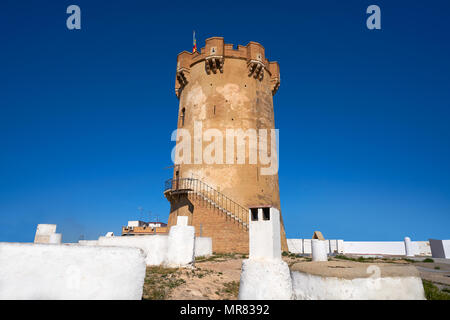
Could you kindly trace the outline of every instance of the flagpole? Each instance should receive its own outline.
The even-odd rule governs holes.
[[[195,30],[193,30],[193,51],[192,51],[193,53],[197,52],[196,40],[195,35]]]

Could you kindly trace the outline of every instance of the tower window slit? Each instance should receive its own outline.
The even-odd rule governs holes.
[[[251,208],[251,215],[252,221],[258,221],[258,209],[256,208]]]
[[[185,118],[185,108],[182,109],[181,120],[181,125],[184,126]]]

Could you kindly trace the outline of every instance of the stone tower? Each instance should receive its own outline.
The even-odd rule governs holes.
[[[195,226],[196,236],[212,237],[214,252],[238,252],[245,253],[249,252],[248,219],[249,207],[274,207],[281,211],[277,170],[269,174],[262,172],[271,165],[262,161],[259,156],[260,146],[266,145],[266,158],[277,158],[276,152],[273,148],[274,136],[270,133],[275,129],[274,120],[273,95],[277,92],[280,83],[279,66],[277,62],[270,62],[266,59],[264,47],[253,41],[244,46],[239,45],[236,50],[232,44],[225,44],[223,37],[214,37],[206,40],[206,45],[201,51],[192,53],[183,50],[178,56],[175,89],[179,102],[177,145],[173,178],[166,182],[165,195],[171,205],[168,225],[176,225],[176,217],[181,215],[189,217],[189,224]],[[281,250],[287,250],[287,246],[283,222],[280,214],[281,230]],[[266,144],[262,143],[260,137],[261,129],[266,129]],[[229,134],[229,130],[242,133],[235,138]],[[251,143],[253,137],[257,137],[258,143]],[[245,152],[240,154],[239,149],[245,146]],[[206,159],[208,154],[215,160]],[[255,163],[255,153],[259,157]]]

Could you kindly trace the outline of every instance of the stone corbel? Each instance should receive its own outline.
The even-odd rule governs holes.
[[[179,95],[183,89],[187,84],[189,82],[189,78],[190,74],[189,70],[185,68],[180,68],[178,69],[177,70],[176,77],[178,85],[176,87],[175,92],[176,90],[176,94],[179,98]]]
[[[217,71],[218,69],[222,74],[223,72],[224,58],[221,56],[210,56],[205,58],[205,68],[208,75],[209,73],[210,75],[211,71],[215,74]]]
[[[177,80],[182,88],[183,87],[188,83],[189,74],[189,72],[188,70],[184,68],[181,68],[177,70],[177,75],[176,73]]]
[[[253,75],[254,78],[260,80],[261,82],[262,78],[263,80],[265,67],[263,63],[257,60],[250,60],[248,63],[248,67],[249,73],[248,75],[249,77]]]
[[[272,86],[272,94],[275,95],[278,90],[278,89],[280,85],[280,80],[277,76],[276,78],[272,78],[271,80]]]

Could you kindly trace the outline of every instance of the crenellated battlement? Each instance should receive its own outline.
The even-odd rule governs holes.
[[[277,61],[272,62],[268,61],[265,56],[265,50],[263,46],[256,42],[249,42],[246,46],[238,45],[236,50],[232,44],[224,44],[224,37],[212,37],[205,40],[205,47],[201,48],[200,52],[193,53],[184,51],[177,55],[177,65],[175,91],[178,98],[180,93],[190,80],[190,69],[198,63],[205,63],[205,74],[210,74],[223,73],[226,66],[226,59],[242,59],[247,61],[248,72],[248,76],[260,81],[262,81],[266,72],[270,78],[272,86],[272,94],[276,93],[280,84],[280,80],[279,65]]]

